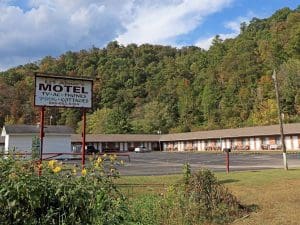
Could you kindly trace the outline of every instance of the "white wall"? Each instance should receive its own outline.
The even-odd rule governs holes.
[[[258,137],[256,138],[255,139],[256,150],[261,150],[261,145],[262,143],[260,138]]]
[[[15,149],[15,151],[24,151],[31,152],[32,140],[33,135],[6,135],[5,144],[5,149],[6,151]]]
[[[66,152],[70,153],[71,151],[71,140],[70,135],[46,135],[44,138],[43,153],[50,152]],[[31,152],[33,135],[27,134],[29,135],[9,135],[8,142],[5,143],[5,150],[15,149],[17,151],[24,151]]]
[[[290,136],[285,136],[285,141],[286,149],[288,150],[292,150],[292,141]]]
[[[68,135],[61,136],[63,135],[49,135],[44,137],[44,141],[43,152],[66,152],[70,153],[71,151],[71,140],[69,135],[67,136]]]
[[[298,136],[292,136],[292,138],[293,150],[298,150],[299,148]]]
[[[255,150],[256,149],[255,146],[255,138],[250,138],[250,150]]]
[[[9,135],[5,135],[5,139],[4,148],[5,152],[7,153],[7,152],[9,148]]]

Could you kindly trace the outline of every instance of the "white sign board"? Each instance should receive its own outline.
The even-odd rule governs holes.
[[[92,90],[93,82],[92,80],[71,78],[60,77],[56,76],[36,75],[35,78],[35,106],[54,106],[59,107],[82,108],[92,108]]]

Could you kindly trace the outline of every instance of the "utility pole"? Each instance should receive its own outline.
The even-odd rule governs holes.
[[[281,142],[282,149],[283,153],[283,157],[284,169],[287,170],[288,170],[287,156],[286,149],[284,134],[283,129],[283,123],[282,119],[280,103],[279,98],[278,84],[277,79],[277,75],[275,69],[274,69],[272,77],[274,81],[275,87],[276,96],[278,116],[280,126]]]
[[[52,125],[52,121],[53,117],[54,116],[50,115],[50,125]]]
[[[160,138],[161,132],[161,130],[158,130],[157,133],[159,135],[158,139],[159,137],[159,151],[162,151],[161,146]]]

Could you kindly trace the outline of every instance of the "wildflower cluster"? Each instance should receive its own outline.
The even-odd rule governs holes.
[[[90,160],[90,166],[86,166],[85,170],[82,170],[82,176],[90,175],[91,176],[96,176],[104,178],[114,178],[119,177],[119,173],[117,169],[118,164],[119,165],[124,165],[124,163],[122,160],[118,160],[116,154],[105,154],[97,156],[94,160]]]
[[[80,224],[124,224],[128,218],[128,210],[125,198],[122,193],[118,190],[113,181],[110,170],[114,166],[110,165],[118,161],[114,156],[110,157],[106,155],[97,158],[90,163],[87,163],[86,168],[78,171],[78,167],[63,166],[63,164],[56,160],[45,161],[42,166],[42,175],[38,176],[38,166],[35,161],[16,160],[12,158],[6,159],[0,159],[0,206],[1,210],[0,219],[0,224],[39,224],[43,225],[50,224],[63,224],[67,225]]]
[[[61,163],[60,163],[56,160],[50,160],[48,163],[48,168],[54,173],[58,173],[62,170],[62,166]]]

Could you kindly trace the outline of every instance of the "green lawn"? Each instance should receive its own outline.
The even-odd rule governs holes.
[[[231,172],[230,174],[222,173],[216,173],[216,175],[220,181],[245,205],[257,205],[259,209],[245,217],[237,220],[232,224],[251,224],[255,225],[259,224],[270,225],[279,224],[277,225],[292,224],[300,224],[300,169],[293,169],[286,171],[279,169],[274,170],[251,171],[243,172]],[[144,195],[148,193],[162,192],[171,184],[175,184],[180,181],[181,177],[180,175],[170,175],[168,176],[145,176],[123,177],[117,182],[124,184],[133,184],[133,186],[127,187],[122,186],[122,188],[129,197],[133,198],[138,195]]]

